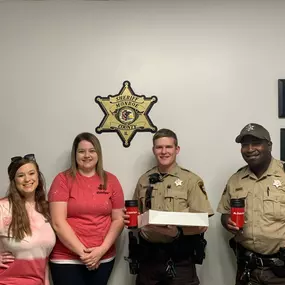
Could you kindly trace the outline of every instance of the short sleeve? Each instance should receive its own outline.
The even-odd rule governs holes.
[[[220,201],[218,205],[217,211],[222,214],[230,214],[230,196],[229,187],[227,184],[226,186],[221,197]]]
[[[7,237],[8,235],[8,230],[12,220],[12,216],[9,202],[6,198],[1,200],[0,201],[0,236],[4,236]]]
[[[4,217],[3,210],[3,206],[0,200],[0,236],[3,236],[4,234]]]
[[[0,202],[0,253],[5,251],[1,238],[1,237],[5,236],[4,233],[4,226],[3,217],[4,219],[3,212],[3,207],[1,201]]]
[[[191,188],[188,198],[190,206],[190,211],[197,212],[202,212],[206,213],[210,216],[214,215],[214,212],[212,208],[208,199],[207,193],[206,193],[203,181],[199,178],[198,180],[191,182],[194,184]]]
[[[120,183],[116,176],[108,174],[109,175],[108,179],[110,179],[111,186],[112,190],[111,200],[112,204],[112,209],[120,209],[124,208],[124,196],[122,188]]]
[[[48,194],[48,201],[51,202],[67,202],[69,198],[70,192],[70,190],[68,186],[68,178],[66,173],[62,172],[57,175],[53,181]]]

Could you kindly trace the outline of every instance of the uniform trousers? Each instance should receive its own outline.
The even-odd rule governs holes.
[[[191,260],[190,258],[178,261],[174,261],[176,274],[176,277],[170,278],[167,276],[166,269],[166,261],[164,262],[155,258],[150,259],[142,261],[140,264],[140,268],[137,277],[136,281],[136,285],[196,285],[200,284],[199,280],[197,276],[195,264]]]
[[[270,268],[266,267],[261,268],[260,266],[252,271],[250,277],[250,281],[248,282],[241,281],[240,278],[245,270],[238,268],[237,272],[236,281],[236,285],[285,285],[285,277],[278,277],[274,274]]]

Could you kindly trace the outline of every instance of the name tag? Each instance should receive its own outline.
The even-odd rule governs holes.
[[[238,187],[240,188],[236,188],[235,191],[239,191],[243,190],[243,187]]]

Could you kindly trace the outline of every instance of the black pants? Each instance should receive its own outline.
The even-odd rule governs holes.
[[[253,285],[284,285],[285,283],[285,278],[278,277],[274,274],[270,268],[257,268],[252,271],[250,277],[250,283]],[[241,281],[240,278],[244,272],[243,267],[238,267],[236,279],[236,285],[246,285],[249,283],[247,282]]]
[[[138,273],[136,280],[136,285],[198,285],[200,284],[199,280],[197,276],[195,264],[189,259],[182,260],[173,262],[175,263],[175,269],[177,276],[173,278],[168,278],[165,270],[166,268],[166,262],[157,260],[155,258],[144,261],[140,263],[139,275]]]
[[[62,264],[50,263],[50,267],[52,279],[54,285],[107,285],[108,280],[112,271],[114,264],[114,260],[105,263],[101,263],[98,269],[89,271],[85,265],[75,264]]]

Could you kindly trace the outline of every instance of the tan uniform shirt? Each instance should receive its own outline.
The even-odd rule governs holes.
[[[243,233],[236,234],[236,241],[241,243],[245,247],[260,254],[272,254],[278,251],[280,247],[285,247],[285,174],[282,162],[273,158],[267,170],[259,179],[250,170],[248,166],[244,167],[232,176],[229,180],[219,203],[217,211],[223,214],[230,214],[230,198],[245,198],[245,224],[243,228]]]
[[[151,202],[151,209],[154,210],[174,212],[205,212],[213,216],[213,212],[206,193],[204,189],[204,185],[202,179],[193,173],[176,165],[175,165],[168,174],[163,175],[163,181],[153,184],[152,183],[153,188]],[[150,170],[140,177],[136,187],[134,198],[139,201],[140,212],[142,213],[147,210],[145,205],[146,191],[150,184],[149,181],[149,175],[155,173],[159,173],[158,167],[155,167]],[[169,242],[173,241],[173,238],[165,236],[146,228],[141,229],[141,233],[144,238],[152,242]]]

